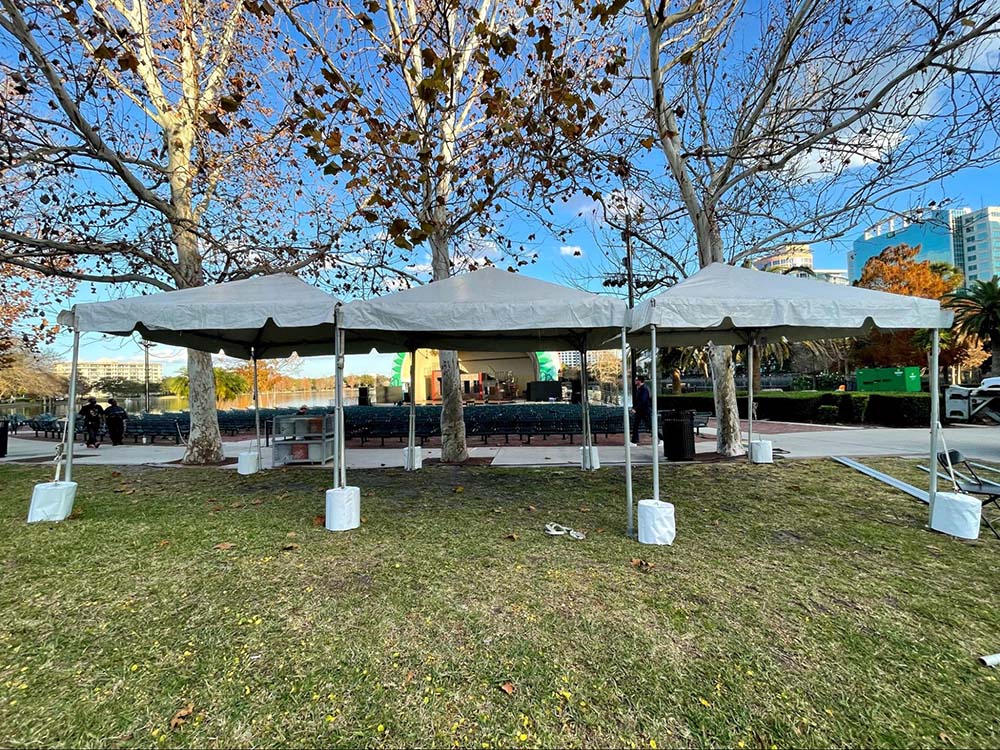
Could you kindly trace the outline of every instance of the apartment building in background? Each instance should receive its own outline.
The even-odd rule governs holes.
[[[136,362],[109,360],[99,360],[90,362],[78,362],[78,374],[84,380],[91,383],[103,378],[121,378],[138,382],[145,382],[145,364],[141,361]],[[159,382],[163,379],[162,364],[158,363],[149,363],[149,377],[151,382]],[[69,378],[71,370],[71,362],[60,362],[55,364],[55,374]]]

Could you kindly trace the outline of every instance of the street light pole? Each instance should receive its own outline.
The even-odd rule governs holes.
[[[149,360],[149,352],[150,348],[154,347],[155,343],[143,340],[138,343],[144,350],[144,365],[145,397],[145,412],[150,414],[150,388],[149,369],[150,365]]]

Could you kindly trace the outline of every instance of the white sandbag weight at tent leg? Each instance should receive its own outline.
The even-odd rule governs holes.
[[[1000,653],[980,656],[979,660],[984,666],[996,668],[1000,666]]]

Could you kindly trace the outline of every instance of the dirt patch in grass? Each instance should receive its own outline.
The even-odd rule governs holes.
[[[75,518],[62,524],[24,524],[32,484],[50,477],[45,467],[0,465],[0,744],[12,746],[192,747],[281,746],[669,747],[1000,746],[998,674],[977,664],[979,654],[996,652],[1000,613],[986,598],[1000,589],[997,540],[962,543],[925,531],[926,505],[831,461],[786,461],[769,467],[734,463],[663,466],[660,486],[677,508],[678,536],[673,547],[645,547],[624,538],[623,473],[615,467],[587,474],[574,469],[431,466],[416,474],[393,469],[349,473],[349,483],[362,488],[362,526],[350,533],[332,534],[314,523],[323,510],[327,473],[291,468],[247,476],[210,469],[166,470],[81,466]],[[924,475],[909,461],[879,459],[879,467],[917,484]],[[588,532],[583,542],[547,537],[541,528],[550,520]],[[636,472],[636,497],[648,496],[651,476],[648,466]]]

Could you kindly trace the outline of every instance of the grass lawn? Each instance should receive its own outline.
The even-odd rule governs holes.
[[[590,747],[1000,746],[1000,673],[978,665],[977,656],[1000,650],[1000,544],[990,537],[968,544],[924,531],[926,508],[916,501],[830,461],[800,461],[751,468],[738,463],[663,469],[664,494],[678,505],[679,538],[672,548],[645,548],[623,538],[623,488],[621,471],[431,467],[415,475],[391,470],[351,473],[351,482],[362,487],[364,525],[355,532],[334,535],[314,525],[329,476],[315,470],[278,470],[247,477],[215,470],[79,467],[77,513],[64,524],[24,524],[32,483],[49,478],[48,469],[0,465],[0,746],[355,746]],[[588,531],[586,541],[545,537],[540,528],[550,520]],[[637,477],[638,488],[649,486],[649,470]]]

